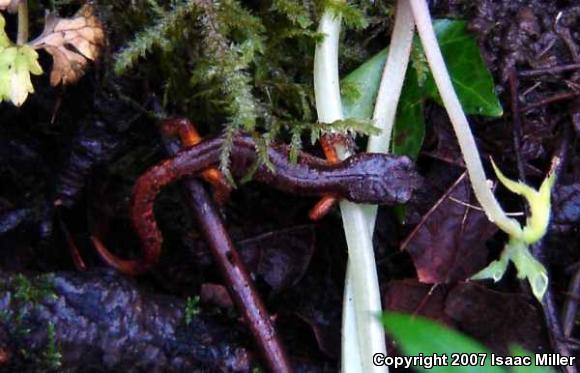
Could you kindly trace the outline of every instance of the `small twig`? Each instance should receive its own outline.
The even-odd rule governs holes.
[[[87,267],[74,240],[74,239],[68,228],[64,222],[58,209],[56,213],[59,226],[65,238],[69,252],[73,261],[75,267],[78,271],[83,272],[87,270]]]
[[[575,272],[569,285],[568,290],[569,296],[567,296],[563,306],[562,315],[562,320],[563,332],[566,337],[570,338],[572,332],[575,324],[577,311],[578,307],[578,303],[580,300],[578,296],[580,292],[580,267],[578,267],[578,263],[576,263],[576,268],[573,269]],[[563,136],[567,139],[561,142],[566,143],[566,151],[569,131],[568,126],[565,126]],[[558,171],[562,173],[564,169],[563,161]],[[564,151],[563,157],[567,155]]]
[[[563,13],[564,12],[559,12],[556,18],[553,26],[554,30],[561,38],[568,48],[572,58],[574,62],[578,62],[579,58],[578,49],[575,42],[569,27],[560,26],[559,22]]]
[[[557,74],[570,71],[580,70],[580,63],[573,63],[575,64],[570,64],[550,67],[546,68],[541,68],[529,70],[522,71],[518,72],[518,76],[524,78],[530,77],[534,77],[540,75]]]
[[[400,251],[405,251],[408,245],[418,232],[424,225],[434,212],[438,209],[441,204],[447,200],[455,189],[468,175],[467,171],[464,171],[457,179],[445,192],[435,203],[428,212],[423,215],[420,221],[410,233],[405,240],[401,243],[399,247]]]
[[[483,212],[485,211],[480,207],[460,200],[450,196],[449,195],[448,199],[456,203],[469,208],[472,209]],[[507,217],[508,216],[525,216],[525,212],[506,212]]]
[[[566,338],[563,332],[556,305],[553,292],[549,286],[543,298],[542,304],[542,308],[547,326],[549,337],[554,351],[562,356],[572,356],[566,342]],[[537,257],[539,253],[543,251],[544,243],[543,239],[536,244],[532,246],[533,255]],[[573,366],[562,367],[567,373],[577,373],[577,369]]]
[[[520,109],[520,112],[526,112],[536,108],[544,106],[558,102],[568,100],[580,96],[580,91],[569,92],[559,93],[549,97],[543,99],[537,102],[531,104]]]
[[[566,337],[563,331],[554,297],[553,289],[549,285],[542,301],[542,308],[546,322],[549,336],[554,351],[563,356],[572,356],[566,342]],[[552,158],[558,161],[553,171],[557,178],[556,183],[557,183],[564,168],[568,157],[569,137],[568,132],[569,132],[567,125],[563,131],[561,137],[561,141],[556,155]],[[545,240],[544,238],[531,247],[532,254],[545,265]],[[573,366],[563,368],[568,373],[576,373],[577,369]]]
[[[578,306],[578,302],[580,299],[577,295],[580,293],[580,269],[577,270],[569,284],[568,291],[569,296],[566,297],[566,300],[563,306],[562,315],[562,322],[563,332],[566,337],[570,337],[574,328]]]
[[[276,331],[273,326],[269,315],[256,290],[248,272],[239,255],[221,219],[219,210],[201,183],[192,177],[186,177],[180,182],[190,207],[194,213],[211,250],[213,256],[216,261],[227,284],[230,295],[236,304],[238,309],[242,314],[267,365],[272,372],[291,373],[292,369],[288,358]],[[175,154],[179,151],[180,147],[175,141],[165,140],[165,148],[169,154]]]
[[[519,110],[519,83],[516,70],[514,68],[510,71],[508,80],[509,84],[511,100],[512,122],[512,133],[514,150],[519,179],[526,184],[526,176],[521,154],[521,141],[523,133],[522,124],[522,119]],[[524,202],[523,207],[526,216],[529,216],[529,211],[528,207]]]
[[[516,161],[519,175],[519,179],[525,183],[526,181],[526,177],[524,167],[521,156],[521,140],[523,132],[522,125],[522,121],[519,110],[519,83],[516,70],[512,69],[509,74],[509,83],[511,100],[512,120],[514,150],[516,157]],[[528,212],[526,207],[526,214]]]
[[[440,284],[433,284],[426,295],[425,295],[415,309],[412,314],[413,317],[417,316],[427,304],[429,299],[430,299],[435,290],[437,289]]]

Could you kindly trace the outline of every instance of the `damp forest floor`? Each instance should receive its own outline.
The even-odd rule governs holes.
[[[168,64],[164,52],[191,59],[204,51],[177,43],[166,52],[153,51],[129,72],[119,76],[113,72],[114,53],[151,22],[151,13],[140,13],[124,1],[97,1],[110,40],[101,62],[91,67],[77,85],[51,88],[47,77],[35,78],[35,92],[20,109],[3,102],[0,109],[0,371],[138,372],[142,371],[263,372],[261,356],[228,293],[217,266],[178,187],[172,185],[160,194],[154,211],[165,240],[160,261],[151,271],[136,277],[125,276],[106,266],[94,250],[89,237],[97,232],[111,250],[123,257],[141,256],[140,243],[129,218],[130,191],[139,174],[166,157],[151,109],[160,104],[167,115],[188,116],[207,137],[219,134],[234,108],[216,100],[215,88],[197,75],[184,78],[183,86],[198,78],[197,92],[176,85],[188,65],[176,59]],[[541,306],[512,269],[500,283],[465,281],[501,253],[506,237],[485,218],[473,196],[448,117],[442,107],[430,101],[424,103],[426,134],[416,162],[424,183],[405,207],[380,207],[373,239],[384,309],[429,317],[478,340],[492,351],[505,354],[514,343],[532,352],[566,351],[580,358],[580,330],[575,308],[580,299],[580,49],[580,4],[571,0],[487,0],[477,1],[430,1],[434,17],[466,20],[492,76],[504,113],[501,118],[468,117],[485,165],[491,156],[506,174],[538,187],[555,155],[563,155],[564,163],[552,196],[552,217],[547,237],[531,249],[546,265],[550,278],[549,302]],[[265,303],[297,372],[338,372],[342,299],[347,252],[338,208],[317,223],[307,219],[316,198],[291,196],[251,182],[238,186],[221,210],[222,218]],[[300,122],[315,121],[311,87],[306,71],[312,69],[313,44],[301,43],[317,28],[305,20],[304,34],[277,41],[288,50],[288,60],[277,59],[262,51],[264,58],[230,82],[242,102],[245,92],[262,104],[256,112]],[[374,6],[360,6],[369,17],[368,31],[354,31],[345,41],[340,74],[346,74],[386,45],[391,27],[388,1],[376,1]],[[243,8],[240,23],[253,13],[267,30],[276,22],[268,17],[272,4],[302,4],[315,19],[317,6],[310,1],[223,1]],[[525,212],[524,201],[498,186],[495,193],[508,212]],[[242,37],[239,29],[257,27],[252,23],[233,26],[225,32],[232,41]],[[303,150],[322,156],[321,150],[304,135]],[[33,1],[40,20],[49,2]],[[71,13],[78,5],[63,1],[59,10]],[[252,130],[273,133],[273,127],[263,123]],[[283,133],[275,141],[288,142],[297,138]],[[263,78],[281,73],[280,81]],[[134,2],[166,6],[168,2]],[[260,95],[270,89],[271,101]],[[198,37],[185,31],[179,37]],[[202,64],[218,63],[208,57]],[[251,86],[246,92],[235,84]]]

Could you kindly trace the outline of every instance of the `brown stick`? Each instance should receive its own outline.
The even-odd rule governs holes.
[[[528,105],[520,109],[520,112],[526,112],[531,110],[535,108],[544,106],[561,101],[568,100],[580,96],[580,91],[573,91],[571,92],[567,92],[559,93],[549,97],[543,99],[537,102]]]
[[[523,71],[520,71],[518,74],[519,77],[534,77],[540,75],[557,74],[569,71],[580,70],[580,63],[575,63],[573,64],[563,65],[545,68],[541,68]]]
[[[578,306],[578,293],[580,293],[580,270],[577,270],[569,284],[567,297],[565,302],[563,306],[562,315],[562,324],[564,336],[567,338],[571,337],[571,335],[575,325]]]
[[[523,136],[522,119],[520,115],[519,94],[519,81],[517,76],[517,72],[514,67],[510,72],[508,80],[509,80],[509,84],[511,100],[513,144],[519,179],[525,183],[527,182],[526,177],[525,170],[521,154],[521,140]],[[524,202],[523,209],[527,217],[529,215],[528,206]]]
[[[264,361],[271,372],[280,373],[292,373],[291,365],[276,331],[273,326],[268,313],[265,307],[256,291],[249,275],[237,252],[221,219],[219,211],[215,204],[201,183],[192,177],[186,177],[180,182],[190,207],[194,213],[224,278],[231,296],[247,324],[262,355]],[[165,148],[169,154],[174,155],[180,148],[175,141],[165,140]]]
[[[68,228],[64,222],[57,208],[57,218],[59,226],[65,238],[69,252],[73,261],[75,267],[78,271],[83,272],[87,270],[87,267],[73,238]]]
[[[572,356],[566,342],[566,337],[563,331],[552,288],[548,286],[542,302],[542,308],[546,322],[549,336],[554,351],[563,356]],[[568,128],[564,126],[564,130],[561,136],[561,140],[557,154],[553,157],[559,160],[554,172],[557,178],[556,184],[564,168],[568,157],[569,137],[568,132]],[[532,254],[545,265],[545,238],[532,246]],[[576,373],[577,369],[573,366],[561,367],[566,373]]]
[[[512,120],[514,150],[516,157],[517,167],[520,180],[526,183],[526,177],[523,163],[521,155],[521,140],[523,132],[522,125],[522,121],[519,110],[519,83],[516,70],[512,69],[509,75],[509,83],[511,100]]]

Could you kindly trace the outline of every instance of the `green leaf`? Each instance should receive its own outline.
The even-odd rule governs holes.
[[[511,370],[512,373],[554,373],[556,372],[548,367],[540,366],[535,365],[535,360],[534,356],[527,351],[522,348],[518,346],[514,346],[510,348],[510,354],[513,356],[528,356],[531,358],[532,366],[514,366]]]
[[[477,342],[455,331],[448,329],[438,323],[423,318],[397,313],[385,313],[381,318],[388,334],[393,337],[404,354],[408,356],[418,356],[422,354],[427,357],[435,354],[448,356],[447,365],[437,366],[427,369],[420,366],[413,366],[419,371],[442,373],[464,373],[505,373],[503,369],[491,365],[490,351]],[[452,354],[462,353],[483,354],[476,357],[483,359],[483,365],[451,366],[453,359]]]
[[[425,125],[423,113],[423,98],[422,91],[419,85],[417,72],[413,69],[408,69],[396,114],[395,125],[393,129],[392,138],[391,152],[398,155],[406,155],[414,159],[418,156],[420,150],[424,139],[425,131]]]
[[[11,46],[0,50],[0,102],[6,100],[10,100],[14,105],[19,106],[25,101],[29,93],[33,93],[34,89],[31,81],[30,74],[39,75],[42,73],[42,69],[38,62],[38,54],[34,49],[27,45]]]
[[[1,13],[0,15],[0,50],[9,46],[12,44],[9,39],[5,31],[5,20]]]
[[[435,31],[454,86],[465,113],[497,117],[503,115],[503,110],[495,92],[495,86],[492,78],[481,56],[480,50],[474,37],[466,31],[466,21],[446,20],[436,20],[434,24]],[[432,75],[430,73],[425,85],[426,94],[440,103],[441,101]]]
[[[381,77],[388,53],[388,49],[384,49],[364,63],[352,72],[341,81],[341,86],[348,89],[343,88],[342,95],[343,113],[345,118],[368,119],[372,117],[374,104],[377,96]]]
[[[465,30],[465,21],[437,20],[434,25],[441,48],[460,101],[466,113],[497,117],[502,115],[503,111],[495,92],[494,82],[482,58],[475,39]],[[413,52],[417,55],[409,67],[399,104],[393,138],[393,153],[416,157],[423,142],[425,127],[422,106],[424,99],[429,98],[441,102],[431,72],[426,70],[418,57],[421,51],[419,41],[415,39]],[[372,116],[380,81],[388,53],[388,47],[368,60],[341,80],[343,111],[345,117],[364,119]],[[422,87],[419,83],[417,72],[419,66],[421,76],[425,81]]]

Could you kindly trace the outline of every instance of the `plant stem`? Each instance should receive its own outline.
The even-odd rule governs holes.
[[[398,0],[394,27],[389,48],[389,52],[383,72],[373,115],[376,126],[382,130],[380,134],[369,138],[367,152],[378,153],[387,153],[391,142],[391,137],[395,121],[396,113],[409,61],[415,26],[414,20],[408,0]],[[368,211],[367,216],[371,233],[373,232],[377,213],[377,206],[372,206]]]
[[[472,133],[451,81],[434,32],[427,2],[423,0],[409,0],[422,44],[435,81],[457,137],[475,195],[490,221],[494,222],[499,228],[513,237],[520,237],[522,230],[520,224],[515,220],[506,215],[488,186],[486,177]]]
[[[414,20],[407,0],[398,0],[394,27],[389,48],[389,52],[382,76],[373,116],[376,125],[381,131],[380,135],[370,136],[367,148],[367,152],[388,152],[398,104],[403,85],[410,54],[414,32]],[[355,307],[353,300],[353,276],[350,261],[347,268],[344,294],[342,328],[343,333],[342,350],[342,367],[344,372],[357,372],[356,368],[348,369],[348,367],[360,367],[360,356],[350,356],[345,359],[349,351],[354,351],[357,342],[354,338],[348,338],[344,336],[353,335],[356,330]],[[372,238],[377,212],[377,205],[363,206],[370,237]]]
[[[22,0],[19,4],[17,9],[18,13],[18,18],[17,41],[17,45],[21,45],[25,44],[28,40],[29,36],[29,19],[28,4],[27,0]]]
[[[339,38],[341,26],[341,16],[332,14],[330,11],[326,10],[321,17],[318,32],[324,35],[323,41],[317,44],[315,51],[314,70],[313,74],[314,78],[315,102],[318,115],[318,121],[321,123],[331,123],[335,121],[343,119],[342,105],[340,91],[338,72],[338,52]],[[339,150],[343,152],[344,148]]]
[[[390,145],[392,132],[394,125],[396,112],[404,81],[410,55],[414,33],[415,24],[411,10],[407,0],[398,0],[397,4],[394,27],[392,35],[387,60],[383,72],[374,110],[373,118],[377,127],[381,129],[381,134],[370,137],[367,149],[368,152],[374,152],[387,153]]]
[[[356,326],[343,331],[343,341],[356,350],[343,351],[346,355],[354,354],[351,358],[361,364],[356,368],[351,363],[341,369],[345,373],[382,373],[387,371],[386,367],[377,367],[372,364],[372,356],[376,353],[386,354],[385,338],[383,329],[377,317],[381,310],[380,294],[371,236],[363,208],[350,202],[342,201],[340,205],[349,254],[349,263],[352,291],[352,301]],[[314,70],[314,81],[315,97],[319,123],[330,123],[343,118],[342,105],[340,96],[338,67],[338,51],[341,17],[326,10],[321,18],[318,31],[324,35],[324,40],[317,45],[315,53]],[[346,158],[349,154],[348,150],[339,146],[336,150],[341,159]],[[351,360],[348,356],[343,356],[343,362]]]

